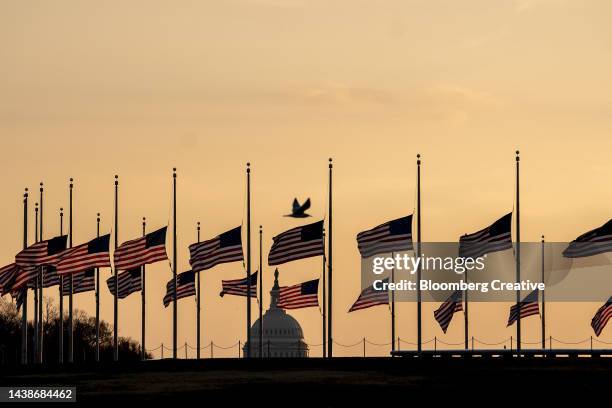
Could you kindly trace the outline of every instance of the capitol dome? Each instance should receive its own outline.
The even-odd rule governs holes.
[[[270,292],[271,298],[270,308],[262,315],[263,325],[263,330],[262,353],[263,357],[308,357],[309,348],[303,339],[303,331],[298,321],[284,310],[277,306],[279,293],[278,272],[276,269],[274,285]],[[250,329],[251,344],[251,357],[260,357],[259,334],[261,322],[258,318]],[[246,343],[243,349],[245,357],[247,353],[248,342]]]

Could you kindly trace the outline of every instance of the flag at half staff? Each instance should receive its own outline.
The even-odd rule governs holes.
[[[231,280],[222,280],[222,290],[219,295],[222,297],[227,294],[228,295],[242,296],[246,297],[248,293],[247,286],[248,278],[244,277],[246,278]],[[257,299],[257,276],[258,272],[257,271],[250,275],[250,281],[251,297]]]
[[[43,272],[42,280],[42,284],[43,288],[46,288],[54,286],[59,285],[59,276],[57,272],[57,268],[54,266],[46,266]]]
[[[379,254],[394,252],[408,251],[413,249],[412,238],[412,215],[404,217],[387,222],[369,230],[361,232],[357,235],[358,248],[362,258],[367,258]]]
[[[81,272],[94,268],[110,267],[110,256],[109,251],[110,233],[93,239],[88,242],[69,249],[63,252],[57,265],[57,273],[60,275]]]
[[[205,241],[193,244],[189,246],[190,254],[190,264],[194,272],[197,272],[209,269],[219,264],[240,261],[244,261],[241,237],[241,227],[236,227],[212,239]]]
[[[507,327],[512,325],[519,319],[534,315],[538,315],[539,313],[538,295],[539,293],[537,289],[528,295],[520,302],[520,316],[518,316],[518,310],[519,308],[516,304],[511,307],[507,325]]]
[[[318,289],[319,279],[316,279],[295,285],[279,288],[279,296],[277,306],[283,309],[296,309],[310,307],[318,307]]]
[[[19,252],[16,256],[16,264],[22,267],[33,266],[56,265],[63,251],[66,249],[67,239],[67,235],[63,235],[51,239],[38,242]]]
[[[143,237],[128,241],[120,245],[114,252],[114,264],[116,270],[128,270],[148,264],[168,259],[165,246],[167,226],[147,234]]]
[[[563,256],[567,258],[577,258],[590,256],[612,251],[612,219],[600,227],[582,234],[569,244],[569,245],[563,252]]]
[[[492,225],[474,233],[463,235],[459,241],[459,256],[464,257],[477,258],[493,252],[506,250],[512,248],[511,230],[512,212],[495,221]]]
[[[72,283],[73,289],[72,293],[76,294],[95,290],[95,269],[90,269],[85,271],[72,274]],[[63,279],[62,291],[62,295],[70,295],[70,276],[68,276]],[[110,284],[114,286],[114,282],[113,277],[111,277],[112,283]]]
[[[12,287],[18,274],[19,268],[15,263],[13,263],[0,268],[0,297],[10,293]]]
[[[279,265],[288,262],[310,257],[319,256],[324,254],[323,230],[323,220],[315,223],[294,228],[284,232],[273,238],[273,244],[268,257],[268,265]]]
[[[591,325],[596,335],[599,336],[602,332],[608,322],[612,317],[612,298],[611,296],[604,305],[599,308],[592,320]]]
[[[176,280],[177,284],[176,297],[177,300],[183,298],[196,295],[195,280],[195,272],[191,271],[187,271],[177,275]],[[173,301],[174,287],[175,285],[174,278],[167,282],[167,290],[166,294],[163,299],[164,306],[166,307]]]
[[[122,299],[127,297],[132,293],[137,292],[142,290],[141,273],[141,269],[142,268],[138,267],[119,273],[117,277],[118,283],[118,298]],[[115,292],[115,277],[111,276],[107,281],[108,288],[113,296]]]
[[[389,305],[389,295],[387,290],[376,290],[373,284],[362,291],[358,298],[349,310],[349,314],[351,312],[368,308],[378,305]],[[385,278],[387,279],[382,280],[383,284],[389,283],[389,278]]]
[[[26,284],[28,288],[34,288],[34,281],[38,276],[38,271],[37,267],[33,266],[24,266],[19,268],[17,272],[10,291],[16,291],[22,289]]]
[[[462,291],[454,291],[449,297],[434,313],[434,317],[439,324],[445,334],[447,330],[453,317],[454,313],[458,312],[463,311],[462,300]]]

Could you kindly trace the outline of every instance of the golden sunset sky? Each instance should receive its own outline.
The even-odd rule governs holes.
[[[0,1],[0,129],[4,199],[0,201],[0,256],[4,265],[12,262],[22,243],[22,192],[30,187],[32,210],[40,181],[45,183],[45,237],[59,233],[59,208],[68,206],[68,178],[74,177],[74,244],[93,238],[96,212],[101,212],[103,232],[113,227],[113,175],[120,175],[120,242],[140,236],[141,217],[146,216],[151,230],[167,224],[171,217],[171,167],[178,167],[178,269],[188,270],[188,245],[196,240],[195,223],[200,220],[205,240],[245,221],[245,163],[252,162],[253,231],[264,225],[264,261],[274,235],[301,223],[285,217],[294,197],[313,199],[312,221],[325,216],[328,157],[334,157],[334,304],[335,340],[350,345],[365,337],[376,343],[389,343],[389,313],[385,306],[349,314],[345,313],[360,292],[360,260],[355,239],[357,232],[414,212],[417,152],[422,155],[423,235],[424,241],[455,241],[462,233],[478,231],[514,208],[514,150],[522,151],[522,240],[567,241],[611,219],[612,83],[612,2],[601,0],[329,1],[310,0],[136,1]],[[226,264],[203,273],[203,344],[231,345],[245,338],[244,298],[218,296],[222,280],[244,276],[241,264]],[[147,347],[171,346],[172,308],[164,309],[162,299],[171,270],[165,262],[147,267]],[[547,311],[551,336],[570,341],[591,337],[590,320],[599,304],[550,305]],[[514,334],[514,328],[505,329],[509,305],[471,305],[472,335],[494,343]],[[120,302],[120,335],[140,339],[140,296],[135,294]],[[280,266],[282,286],[319,277],[322,262],[317,258]],[[463,341],[463,327],[458,316],[444,336],[431,314],[438,304],[425,304],[423,338],[437,337],[450,343]],[[179,300],[179,344],[195,345],[195,300]],[[321,344],[320,312],[314,308],[290,312],[302,323],[308,344]],[[405,341],[415,341],[415,306],[401,303],[397,313],[398,335]],[[539,319],[524,319],[524,342],[539,342]],[[102,318],[112,323],[112,297],[104,285],[101,298]],[[75,295],[75,307],[94,314],[94,294]],[[267,309],[274,270],[264,268],[264,304]],[[360,354],[361,348],[334,348],[337,355]],[[253,269],[258,265],[257,238],[253,233]],[[385,355],[389,347],[371,347],[367,353]],[[236,355],[235,348],[215,355]],[[311,355],[320,356],[320,347],[312,347]],[[57,298],[56,287],[44,293]],[[612,341],[611,329],[601,339]],[[103,282],[111,270],[102,271]]]

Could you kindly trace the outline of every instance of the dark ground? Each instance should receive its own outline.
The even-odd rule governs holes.
[[[0,386],[51,386],[64,385],[77,387],[77,400],[82,403],[135,402],[158,403],[194,401],[197,406],[220,405],[234,406],[238,402],[247,401],[254,406],[357,406],[376,407],[398,402],[406,406],[417,405],[416,397],[438,403],[449,401],[466,405],[471,402],[498,405],[511,400],[518,400],[530,407],[535,400],[579,399],[583,402],[592,402],[595,398],[608,396],[612,388],[612,358],[549,359],[533,358],[520,360],[508,358],[487,359],[479,358],[416,359],[412,358],[338,358],[331,361],[318,359],[239,360],[235,359],[150,361],[141,363],[108,364],[59,368],[1,369]]]

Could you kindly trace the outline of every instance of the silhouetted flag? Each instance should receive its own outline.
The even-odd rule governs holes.
[[[51,239],[38,242],[19,252],[16,256],[16,264],[22,267],[33,266],[56,265],[62,253],[66,248],[67,236],[63,235]]]
[[[222,298],[224,295],[247,296],[247,278],[231,280],[222,280],[222,291],[219,293]],[[251,297],[257,299],[257,276],[258,272],[257,271],[250,275],[250,281]]]
[[[349,310],[349,314],[351,312],[368,308],[378,305],[389,304],[389,296],[387,290],[376,290],[373,285],[372,285],[362,291],[358,298]],[[388,283],[389,279],[387,278],[381,281],[384,283]]]
[[[412,238],[412,215],[404,217],[387,222],[367,231],[360,232],[357,236],[358,247],[362,258],[367,258],[375,255],[384,253],[408,251],[413,249]]]
[[[324,255],[323,228],[323,220],[315,223],[302,226],[291,229],[273,238],[273,244],[268,257],[268,265],[279,265],[288,262],[310,257]]]
[[[521,301],[520,306],[520,317],[518,317],[518,305],[513,305],[510,310],[507,326],[511,326],[513,324],[517,321],[517,317],[521,319],[530,316],[539,314],[538,295],[538,290],[534,290]]]
[[[459,257],[465,257],[477,258],[489,253],[505,250],[512,248],[511,230],[512,212],[499,219],[490,226],[472,234],[467,234],[461,237],[459,241]]]
[[[592,320],[591,325],[596,335],[599,336],[602,332],[608,322],[612,317],[612,298],[611,296],[604,305],[599,308]]]
[[[95,269],[90,269],[85,271],[72,274],[73,284],[73,294],[76,294],[95,290]],[[62,293],[64,295],[70,295],[70,275],[63,278]],[[112,284],[114,288],[114,279]]]
[[[141,273],[141,268],[139,267],[119,273],[117,277],[118,281],[118,298],[122,299],[127,297],[132,293],[137,292],[142,290]],[[114,276],[111,276],[107,281],[108,288],[114,297],[115,289]]]
[[[128,270],[148,264],[168,259],[165,246],[167,226],[147,234],[143,237],[126,242],[120,245],[114,252],[114,262],[116,270]]]
[[[72,248],[67,249],[60,257],[57,266],[57,273],[60,275],[81,272],[94,268],[111,267],[109,248],[110,234],[95,238],[88,242]]]
[[[434,316],[437,321],[445,334],[450,323],[455,312],[463,311],[462,302],[462,291],[454,291],[449,297],[435,312],[434,310]]]
[[[176,296],[177,300],[183,298],[191,296],[195,296],[196,292],[195,283],[195,272],[191,271],[187,271],[177,275],[176,279],[177,283],[177,287]],[[167,282],[167,290],[166,294],[163,299],[164,306],[166,307],[173,301],[174,287],[174,278]]]
[[[5,266],[0,269],[0,297],[10,293],[12,287],[16,279],[19,268],[15,263]]]
[[[34,288],[34,281],[38,276],[38,270],[36,266],[23,266],[18,269],[15,279],[11,288],[12,291],[21,290],[26,284],[28,288]]]
[[[585,257],[612,251],[612,219],[600,227],[592,230],[580,236],[570,243],[563,253],[563,257],[572,258]]]
[[[59,276],[57,272],[57,270],[55,266],[46,266],[43,271],[42,279],[43,287],[46,288],[51,287],[57,285],[59,285]]]
[[[318,307],[318,289],[319,279],[316,279],[295,285],[279,288],[279,296],[277,306],[283,309],[296,309],[310,307]]]
[[[189,246],[190,254],[190,264],[194,272],[197,272],[209,269],[219,264],[239,261],[243,261],[243,255],[241,237],[241,227],[238,227],[223,233],[212,239],[198,243],[195,243]]]
[[[11,295],[16,304],[16,308],[18,312],[19,312],[23,304],[23,300],[24,292],[20,290],[16,291],[11,292]]]

